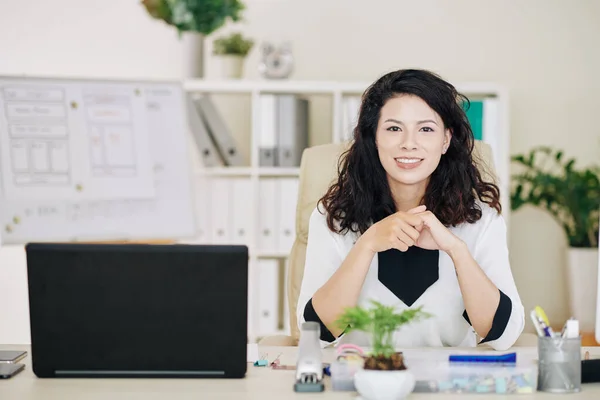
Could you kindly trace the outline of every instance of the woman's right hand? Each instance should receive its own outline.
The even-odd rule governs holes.
[[[405,212],[399,211],[385,218],[369,227],[365,233],[359,238],[359,242],[368,248],[371,252],[376,253],[385,251],[394,248],[404,252],[416,243],[423,225],[422,219],[418,216],[414,214],[426,211],[426,206],[422,205]]]

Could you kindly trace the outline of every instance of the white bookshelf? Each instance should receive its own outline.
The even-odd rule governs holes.
[[[331,101],[331,117],[328,124],[331,135],[329,141],[337,144],[343,140],[343,101],[346,96],[360,96],[372,82],[301,81],[295,80],[270,81],[264,80],[250,81],[246,80],[232,81],[186,80],[183,88],[188,92],[221,95],[242,95],[250,98],[250,125],[249,130],[250,158],[248,167],[198,167],[194,172],[194,176],[205,182],[215,179],[247,179],[250,183],[250,191],[246,197],[252,211],[249,216],[249,232],[245,244],[250,248],[249,273],[250,292],[261,285],[259,266],[261,260],[276,260],[281,263],[285,263],[289,252],[275,249],[264,250],[259,247],[258,235],[260,192],[261,180],[282,180],[299,177],[299,167],[259,167],[259,140],[261,129],[260,95],[265,94],[290,94],[328,96]],[[509,210],[509,128],[508,93],[503,87],[494,83],[454,83],[457,89],[471,99],[495,98],[497,121],[495,143],[496,150],[501,156],[495,158],[496,170],[501,183],[502,201],[505,210]],[[250,340],[263,335],[289,333],[286,329],[257,330],[259,315],[254,299],[250,299]],[[273,299],[282,307],[287,307],[287,303],[281,299]],[[292,211],[295,219],[295,203]]]
[[[222,94],[243,94],[251,96],[251,106],[252,112],[251,125],[251,156],[249,169],[236,167],[228,168],[217,168],[210,170],[196,172],[218,175],[241,175],[246,171],[248,176],[292,176],[298,173],[298,169],[260,168],[258,162],[258,144],[257,140],[260,130],[260,103],[259,98],[261,94],[280,93],[294,93],[304,95],[312,95],[316,94],[330,96],[332,101],[331,136],[331,142],[338,143],[344,139],[341,131],[342,101],[345,96],[360,96],[372,82],[305,81],[285,80],[280,81],[260,80],[219,81],[203,80],[188,80],[183,83],[185,91],[192,92]],[[509,180],[509,121],[508,92],[504,87],[495,83],[477,82],[453,83],[458,91],[470,98],[495,98],[499,104],[498,115],[498,140],[499,152],[505,156],[495,160],[498,175],[503,187]],[[502,204],[508,204],[507,196]]]

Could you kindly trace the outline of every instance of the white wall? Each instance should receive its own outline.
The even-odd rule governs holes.
[[[593,118],[600,109],[600,80],[599,25],[600,1],[532,0],[528,1],[436,0],[246,0],[244,32],[259,40],[292,40],[296,59],[294,79],[373,80],[388,70],[403,67],[428,68],[453,81],[493,81],[507,86],[511,97],[511,153],[524,152],[534,145],[547,144],[562,148],[585,164],[600,159],[600,131]],[[181,70],[181,46],[174,31],[160,22],[149,18],[137,0],[88,0],[18,1],[0,0],[0,74],[18,74],[99,77],[178,78]],[[529,209],[514,214],[511,218],[510,246],[514,272],[526,309],[538,303],[546,308],[551,319],[559,324],[568,317],[564,277],[565,239],[559,227],[544,213]],[[28,341],[28,336],[24,255],[21,248],[7,248],[0,251],[0,343]],[[321,143],[329,128],[325,117],[317,114],[312,143]],[[246,77],[255,79],[259,52],[255,49],[246,62]],[[206,77],[217,76],[218,64],[209,56]],[[546,279],[543,291],[539,289],[542,276]]]

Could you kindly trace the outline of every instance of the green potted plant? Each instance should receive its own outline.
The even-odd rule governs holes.
[[[521,167],[521,171],[512,177],[511,205],[512,210],[517,210],[526,205],[530,205],[547,211],[563,229],[568,242],[568,257],[569,297],[571,314],[579,320],[581,329],[589,332],[595,329],[595,308],[597,285],[599,224],[600,220],[600,166],[579,169],[575,167],[576,160],[572,158],[567,159],[562,151],[543,146],[533,148],[528,154],[522,154],[511,157],[512,161]]]
[[[200,78],[205,74],[203,65],[204,59],[204,39],[225,24],[228,19],[234,22],[241,20],[242,12],[246,7],[241,0],[140,0],[151,17],[160,20],[173,27],[177,30],[184,43],[184,76]]]
[[[368,400],[391,399],[401,399],[411,393],[415,384],[415,378],[406,367],[402,354],[395,350],[393,336],[396,331],[405,325],[430,316],[419,307],[398,312],[395,306],[387,306],[375,301],[371,301],[372,307],[367,308],[359,306],[346,309],[336,322],[337,326],[347,334],[353,331],[363,331],[370,335],[372,349],[364,363],[364,369],[357,372],[354,376],[355,387],[362,397]]]
[[[214,40],[213,45],[213,54],[219,57],[221,61],[221,67],[224,77],[229,78],[241,78],[243,74],[243,63],[245,58],[254,45],[253,40],[243,37],[241,33],[235,32],[229,35],[220,37]]]

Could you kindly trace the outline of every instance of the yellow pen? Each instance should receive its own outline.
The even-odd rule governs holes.
[[[543,309],[539,306],[535,306],[535,312],[538,317],[545,326],[542,326],[542,330],[547,331],[548,336],[552,337],[556,336],[555,335],[551,327],[547,316]]]
[[[536,306],[535,309],[536,313],[544,322],[547,326],[550,326],[550,324],[547,316],[543,309],[539,306]]]

